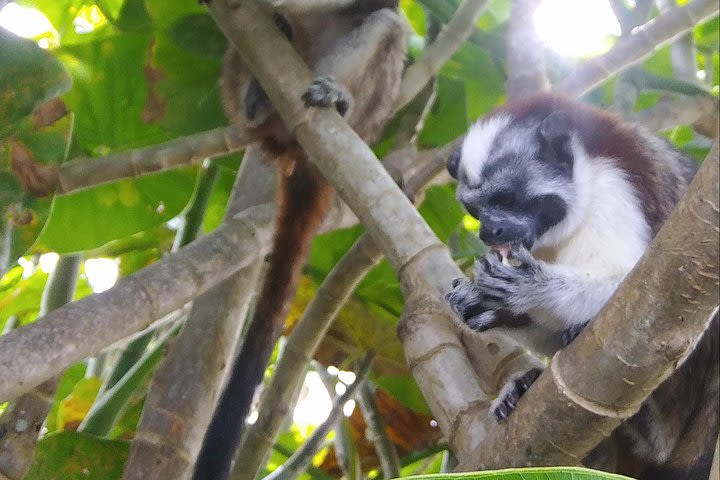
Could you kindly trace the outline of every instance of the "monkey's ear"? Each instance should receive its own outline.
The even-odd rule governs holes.
[[[537,129],[537,135],[543,149],[543,159],[548,162],[553,163],[565,170],[571,171],[573,161],[573,157],[570,143],[572,138],[570,136],[572,128],[569,117],[563,112],[555,111],[542,120]]]
[[[460,161],[461,155],[461,147],[456,147],[451,153],[446,163],[447,169],[451,176],[456,179],[458,178],[458,169]]]

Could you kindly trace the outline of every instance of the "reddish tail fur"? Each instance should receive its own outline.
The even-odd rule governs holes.
[[[195,479],[227,479],[235,448],[238,443],[243,431],[256,386],[260,384],[275,343],[281,332],[289,304],[296,291],[301,269],[308,255],[312,240],[323,219],[333,197],[333,191],[314,167],[301,154],[293,159],[286,158],[280,161],[278,192],[278,212],[272,257],[251,323],[245,336],[246,340],[232,366],[231,379],[219,400],[214,416],[207,430],[205,440],[196,465]]]
[[[276,326],[277,332],[274,338],[278,337],[290,302],[295,293],[301,269],[308,255],[312,240],[321,223],[333,197],[333,191],[317,171],[307,160],[303,159],[285,169],[283,164],[278,170],[278,213],[272,258],[256,308],[253,323],[258,319]]]

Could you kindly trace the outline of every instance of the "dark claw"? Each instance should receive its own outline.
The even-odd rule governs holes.
[[[498,422],[502,422],[507,420],[509,412],[509,411],[506,410],[506,406],[504,404],[500,404],[494,411],[494,413]]]
[[[336,103],[336,109],[338,113],[342,116],[345,116],[348,110],[350,105],[348,101],[344,98],[339,100]]]
[[[514,387],[505,396],[493,412],[499,422],[507,420],[507,419],[517,406],[520,399],[539,376],[541,372],[541,369],[535,368],[530,370],[520,377],[514,382]]]
[[[518,390],[520,396],[526,392],[539,376],[543,370],[536,368],[530,370],[517,380],[517,384]]]
[[[561,338],[562,346],[564,347],[571,343],[579,334],[583,330],[587,323],[577,324],[572,326],[567,329],[562,333]]]
[[[452,281],[452,287],[455,288],[465,279],[463,278],[457,278]]]

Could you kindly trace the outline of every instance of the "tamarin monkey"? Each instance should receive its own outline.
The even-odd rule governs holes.
[[[645,251],[685,191],[697,168],[695,162],[639,126],[627,124],[612,114],[557,95],[541,94],[511,102],[486,116],[470,128],[460,148],[448,160],[448,170],[458,180],[457,197],[470,214],[481,221],[480,237],[492,251],[474,264],[474,280],[458,279],[447,297],[450,305],[467,326],[480,332],[497,326],[512,327],[534,351],[548,356],[573,339],[600,310]],[[707,480],[718,432],[719,366],[719,329],[717,315],[691,355],[610,438],[616,449],[614,470],[641,480]],[[504,420],[541,371],[536,368],[516,378],[502,389],[491,410],[498,420]],[[595,467],[596,450],[586,460]]]
[[[333,198],[333,190],[288,131],[258,82],[252,76],[235,50],[231,47],[225,58],[221,82],[224,107],[232,124],[262,146],[267,157],[276,159],[278,175],[278,212],[271,260],[244,343],[232,366],[226,388],[222,393],[206,435],[195,469],[195,479],[220,480],[228,478],[234,453],[240,441],[254,392],[261,380],[275,342],[281,332],[289,301],[295,294],[301,268],[305,261],[313,238]],[[350,0],[342,7],[313,2],[286,0],[276,15],[276,23],[317,77],[301,97],[307,106],[336,108],[363,140],[370,143],[376,140],[393,112],[405,56],[405,31],[397,9],[398,0]]]

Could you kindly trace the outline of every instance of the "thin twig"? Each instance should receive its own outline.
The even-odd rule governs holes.
[[[246,146],[247,140],[240,137],[236,129],[225,127],[177,138],[164,143],[116,153],[96,158],[77,158],[57,167],[54,191],[58,194],[66,194],[125,178],[133,178],[174,168],[238,151]]]
[[[629,120],[642,125],[655,132],[665,131],[681,125],[692,124],[699,122],[703,124],[709,123],[717,129],[719,105],[717,98],[709,95],[705,96],[696,95],[694,96],[678,96],[671,98],[663,98],[655,105],[647,109],[636,112],[629,113],[625,116]]]
[[[397,451],[394,445],[390,439],[385,428],[385,423],[375,400],[375,387],[367,380],[360,388],[357,400],[363,414],[366,425],[365,437],[373,443],[385,478],[396,478],[400,476],[400,463]]]
[[[695,0],[683,6],[673,8],[655,18],[644,25],[639,27],[629,36],[619,39],[615,46],[605,54],[587,61],[578,67],[567,77],[554,87],[556,89],[577,96],[587,92],[621,70],[640,61],[665,44],[671,41],[676,37],[690,30],[703,21],[716,16],[720,7],[716,0]]]
[[[334,434],[333,445],[337,462],[343,477],[347,480],[359,480],[362,476],[361,466],[356,446],[354,445],[348,420],[344,417],[340,417],[337,421],[334,430]],[[314,369],[320,378],[331,399],[336,393],[335,388],[338,380],[335,375],[331,375],[323,365],[313,360]]]
[[[488,4],[488,0],[464,0],[452,18],[443,28],[433,43],[425,48],[421,57],[411,66],[406,71],[400,89],[400,93],[396,105],[397,111],[413,99],[439,70],[444,63],[455,53],[470,35],[475,27],[475,23]]]
[[[314,456],[322,445],[328,433],[332,430],[343,410],[344,405],[355,396],[357,390],[365,381],[374,357],[373,352],[368,352],[358,364],[355,381],[340,395],[333,400],[331,411],[325,421],[319,425],[301,447],[280,467],[264,478],[264,480],[293,480],[304,471],[311,463]]]

